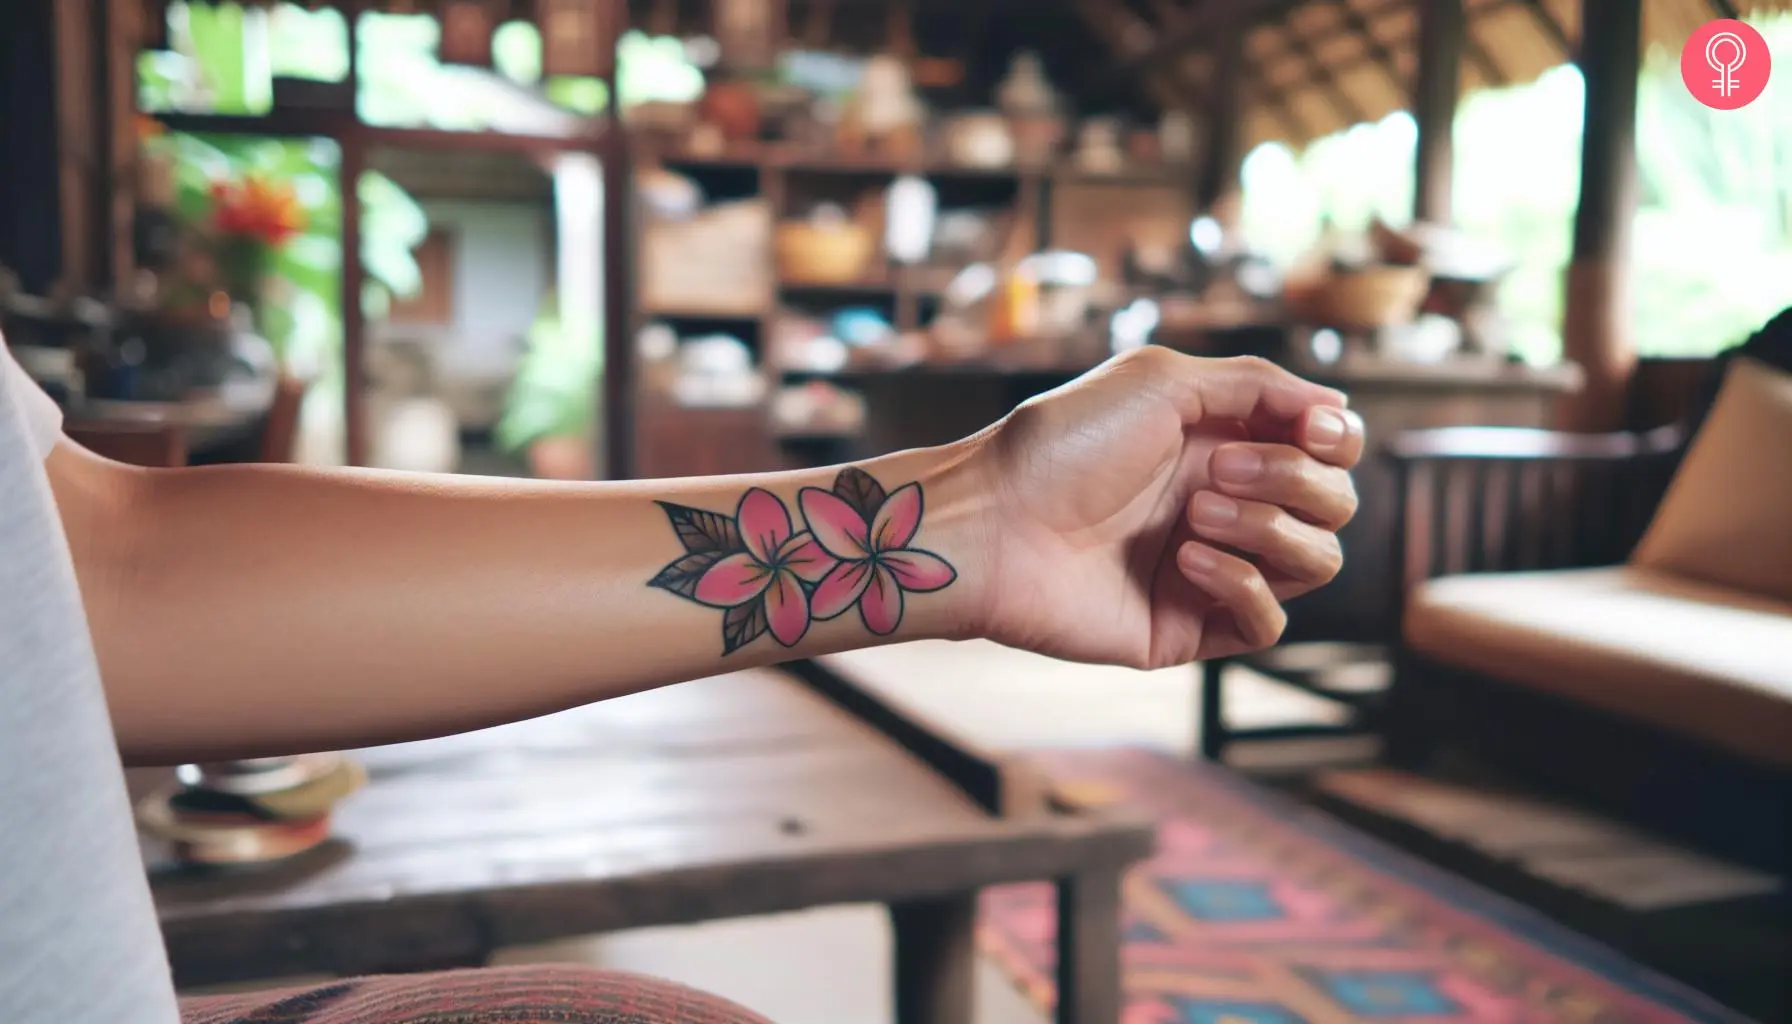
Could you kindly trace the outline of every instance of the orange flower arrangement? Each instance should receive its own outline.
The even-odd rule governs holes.
[[[222,235],[261,243],[270,248],[280,248],[305,227],[304,213],[291,186],[251,175],[240,182],[214,182],[210,190],[214,206],[213,215],[214,227]]]
[[[253,324],[261,326],[268,276],[273,272],[276,253],[305,227],[305,215],[290,184],[249,175],[237,181],[214,181],[210,186],[213,251],[218,282],[230,300],[248,309]]]

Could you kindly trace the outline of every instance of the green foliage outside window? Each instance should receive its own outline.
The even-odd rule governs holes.
[[[1758,101],[1739,111],[1710,111],[1689,95],[1680,77],[1677,53],[1650,52],[1638,87],[1639,209],[1633,225],[1632,319],[1638,351],[1647,357],[1704,356],[1733,344],[1792,301],[1792,80],[1778,75]],[[1564,64],[1526,85],[1480,91],[1463,99],[1454,128],[1454,202],[1458,225],[1505,246],[1518,262],[1499,295],[1503,311],[1514,321],[1516,350],[1529,361],[1545,363],[1560,359],[1563,274],[1568,263],[1579,184],[1583,84],[1577,68]],[[1411,116],[1398,112],[1376,125],[1363,125],[1315,142],[1298,155],[1279,145],[1262,146],[1247,159],[1245,178],[1246,231],[1269,254],[1289,260],[1313,243],[1326,219],[1342,229],[1362,228],[1374,214],[1396,225],[1410,220],[1414,133]],[[1782,63],[1792,64],[1792,15],[1752,19]]]
[[[349,35],[346,20],[335,10],[309,11],[288,3],[263,10],[229,5],[174,3],[168,10],[173,52],[144,54],[139,62],[139,103],[145,110],[258,116],[271,109],[274,76],[339,83],[349,72]],[[498,127],[529,90],[571,114],[595,117],[610,102],[604,82],[589,78],[542,78],[540,32],[526,21],[499,25],[493,37],[493,68],[518,91],[492,90],[490,73],[442,65],[436,54],[440,26],[431,16],[367,13],[359,20],[358,113],[370,125],[475,131]],[[308,229],[285,253],[276,273],[287,294],[272,333],[300,365],[319,365],[323,372],[313,398],[340,408],[339,198],[335,187],[337,158],[334,146],[310,140],[196,137],[173,132],[160,143],[172,147],[180,175],[182,212],[191,218],[205,215],[204,187],[214,177],[235,177],[251,170],[295,182],[307,197]],[[550,297],[532,333],[500,432],[510,447],[520,447],[538,435],[588,433],[602,348],[595,329],[569,330],[560,325]],[[422,208],[392,180],[370,171],[357,186],[362,207],[362,259],[369,279],[363,307],[374,321],[383,317],[392,295],[413,295],[421,282],[411,251],[429,229]],[[651,100],[686,101],[700,96],[704,80],[678,40],[629,32],[618,43],[618,86],[624,106]]]

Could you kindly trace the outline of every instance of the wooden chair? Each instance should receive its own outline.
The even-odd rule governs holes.
[[[1476,760],[1562,796],[1595,804],[1602,810],[1745,860],[1779,866],[1792,856],[1792,829],[1767,827],[1792,793],[1787,779],[1771,769],[1676,732],[1532,688],[1510,685],[1413,650],[1404,641],[1407,598],[1421,582],[1444,576],[1616,566],[1626,561],[1649,527],[1688,446],[1716,396],[1716,382],[1730,356],[1745,354],[1783,369],[1792,368],[1792,309],[1747,342],[1721,357],[1712,384],[1684,422],[1646,432],[1573,434],[1549,431],[1473,428],[1412,432],[1394,439],[1387,454],[1395,467],[1402,502],[1395,585],[1388,597],[1403,631],[1395,638],[1394,679],[1375,720],[1390,763],[1413,770],[1430,766],[1441,747],[1474,755]]]
[[[295,445],[303,399],[306,392],[306,383],[295,378],[283,376],[277,380],[275,392],[264,423],[259,450],[259,461],[269,463],[288,463],[294,461]]]

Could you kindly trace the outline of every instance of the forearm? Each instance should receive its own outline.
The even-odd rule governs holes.
[[[898,556],[889,552],[882,580],[842,607],[860,576],[878,576],[879,554],[848,564],[796,537],[775,553],[733,525],[744,493],[761,488],[788,509],[793,534],[806,530],[801,491],[834,488],[837,469],[683,481],[565,484],[279,467],[230,467],[148,473],[108,526],[70,530],[119,743],[128,760],[149,763],[338,748],[425,737],[511,721],[686,679],[876,643],[961,634],[975,620],[986,493],[968,478],[966,448],[906,452],[862,465],[889,493],[917,483],[925,508],[909,547],[934,552],[954,569],[894,595]]]

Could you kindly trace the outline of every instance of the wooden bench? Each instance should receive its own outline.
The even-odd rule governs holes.
[[[482,964],[501,947],[625,929],[859,902],[887,903],[894,928],[897,1020],[903,1024],[968,1024],[971,1016],[976,895],[985,885],[1055,879],[1059,893],[1059,1022],[1113,1024],[1119,1007],[1119,880],[1124,868],[1149,854],[1153,836],[1146,822],[1055,806],[1039,785],[1000,760],[906,717],[870,692],[817,665],[801,665],[795,673],[761,670],[693,682],[485,732],[359,752],[371,784],[339,809],[333,842],[271,869],[231,874],[195,873],[148,852],[154,892],[177,983],[189,986],[309,973],[358,974]]]

